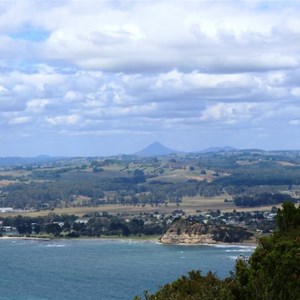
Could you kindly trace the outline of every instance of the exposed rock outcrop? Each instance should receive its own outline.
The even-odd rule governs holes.
[[[213,235],[208,232],[208,228],[205,224],[192,222],[185,220],[179,220],[172,223],[164,235],[160,239],[161,242],[167,244],[191,244],[212,243],[217,243],[213,239]]]
[[[195,234],[191,234],[185,233],[177,235],[178,234],[170,233],[166,233],[161,237],[160,242],[166,244],[202,244],[211,243],[215,243],[217,242],[213,240],[213,236],[210,234],[199,234],[201,235]]]
[[[199,222],[192,221],[181,219],[173,222],[166,231],[160,239],[160,242],[166,244],[201,244],[223,242],[229,243],[236,242],[241,242],[249,238],[252,234],[243,228],[230,226],[217,226],[207,225],[203,223]]]

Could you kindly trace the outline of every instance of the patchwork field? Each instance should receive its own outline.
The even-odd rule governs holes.
[[[284,201],[297,201],[300,196],[300,157],[298,152],[268,152],[249,150],[243,151],[184,154],[156,157],[120,156],[105,158],[69,158],[22,165],[0,165],[0,207],[11,207],[17,210],[23,210],[25,214],[39,215],[54,212],[60,214],[74,214],[83,215],[91,212],[130,213],[156,212],[167,213],[180,209],[189,214],[194,214],[201,211],[216,210],[230,211],[234,209],[241,210],[257,210],[269,208]]]
[[[128,205],[113,204],[101,205],[97,207],[78,207],[60,208],[56,208],[53,210],[48,210],[32,211],[17,213],[0,213],[0,217],[4,217],[20,215],[33,217],[38,216],[44,216],[50,213],[60,214],[73,214],[81,217],[86,214],[98,212],[100,213],[105,212],[112,214],[129,214],[152,213],[159,212],[157,213],[166,214],[171,213],[175,210],[183,210],[188,215],[193,215],[202,212],[206,212],[211,210],[215,211],[219,209],[223,212],[231,212],[235,209],[237,211],[269,211],[273,206],[277,207],[281,207],[281,204],[260,206],[255,208],[251,207],[236,207],[233,202],[224,202],[224,198],[220,197],[204,198],[198,198],[194,197],[192,198],[185,198],[179,207],[175,203],[171,203],[166,206],[164,205],[153,206],[146,204],[145,206],[139,205],[138,206]]]

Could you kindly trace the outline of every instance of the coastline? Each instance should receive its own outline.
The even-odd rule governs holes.
[[[0,240],[3,239],[5,240],[14,239],[31,240],[48,241],[52,240],[51,238],[41,237],[34,237],[18,236],[2,236],[1,235]]]
[[[90,237],[67,238],[65,237],[41,237],[31,236],[33,237],[27,236],[2,236],[0,239],[4,240],[15,239],[22,240],[45,241],[76,240],[82,241],[91,240],[98,241],[103,240],[103,241],[107,240],[116,241],[132,241],[149,242],[153,242],[161,245],[172,246],[201,246],[224,247],[255,247],[259,244],[252,240],[248,240],[241,242],[237,243],[233,243],[217,242],[218,241],[210,242],[206,241],[201,243],[164,243],[160,241],[161,236],[148,236],[144,237],[134,236],[130,237],[112,236]]]
[[[253,246],[251,245],[257,246],[258,242],[258,238],[257,236],[253,236],[249,239],[243,240],[244,241],[229,242],[221,241],[217,241],[214,239],[212,234],[205,234],[185,233],[177,234],[171,231],[169,234],[168,232],[161,236],[159,240],[161,244],[170,245],[193,245],[191,246],[200,245],[232,245]]]
[[[1,236],[0,239],[8,239],[6,240],[13,239],[29,240],[44,241],[49,241],[70,240],[122,240],[143,241],[149,241],[159,242],[159,240],[160,236],[140,236],[142,237],[136,236],[127,237],[125,236],[106,236],[94,237],[84,236],[76,238],[72,237],[50,237],[40,236],[42,237],[34,236],[15,236],[11,235],[9,236]]]
[[[253,241],[249,240],[241,242],[228,243],[224,242],[217,241],[211,242],[193,243],[164,243],[159,240],[159,244],[168,246],[203,246],[222,247],[254,247],[256,248],[258,246],[258,242]]]

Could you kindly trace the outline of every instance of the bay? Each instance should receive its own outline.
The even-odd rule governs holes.
[[[103,239],[95,240],[53,240],[49,241],[10,239],[0,239],[0,299],[31,300],[70,299],[75,300],[84,299],[123,300],[132,299],[136,295],[141,295],[144,290],[154,292],[161,286],[183,275],[192,270],[201,270],[203,275],[210,270],[217,273],[219,277],[227,277],[234,266],[236,258],[240,255],[249,256],[254,250],[255,246],[223,245],[209,245],[193,246],[163,245],[152,241],[116,240]]]

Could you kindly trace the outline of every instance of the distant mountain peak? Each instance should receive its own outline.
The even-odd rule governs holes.
[[[154,142],[147,146],[148,147],[155,147],[166,148],[167,150],[167,147],[166,147],[161,143],[158,141],[154,141]]]
[[[143,156],[161,156],[170,154],[174,153],[178,153],[179,152],[168,148],[159,142],[157,141],[156,141],[149,145],[145,148],[135,153],[136,155]]]

